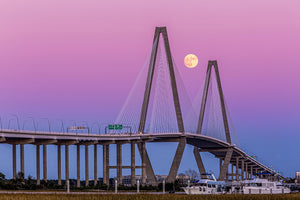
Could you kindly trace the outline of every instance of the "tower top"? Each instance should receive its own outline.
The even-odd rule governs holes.
[[[157,31],[160,32],[166,32],[166,27],[164,26],[160,27],[156,27],[155,29],[156,33]]]

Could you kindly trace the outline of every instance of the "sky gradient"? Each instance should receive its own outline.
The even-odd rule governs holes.
[[[85,0],[43,0],[1,0],[0,5],[0,115],[4,122],[9,120],[14,113],[23,121],[31,116],[37,120],[46,117],[53,121],[57,119],[94,122],[109,122],[115,119],[123,104],[143,64],[151,49],[155,26],[167,26],[172,53],[181,76],[191,97],[194,98],[203,81],[207,63],[211,59],[218,60],[225,98],[242,148],[253,154],[287,176],[294,177],[296,171],[300,171],[299,129],[300,97],[300,11],[300,2],[296,0],[252,0],[243,1],[191,0],[185,1],[169,0],[157,1]],[[149,153],[157,174],[167,174],[171,164],[170,155],[174,155],[177,144],[168,144],[168,149],[160,144],[151,144],[148,149],[154,149]],[[0,150],[9,162],[0,164],[0,171],[11,177],[11,147],[7,145],[0,145]],[[179,172],[196,167],[192,152],[192,147],[187,147]],[[199,65],[191,70],[183,65],[185,55],[194,53],[199,59]],[[53,163],[49,163],[49,178],[56,178],[55,162],[56,154],[54,146],[49,148],[49,159],[53,159]],[[35,175],[34,160],[25,163],[25,175]],[[25,156],[29,159],[30,155],[35,153],[32,145],[27,145]],[[207,169],[217,169],[213,161],[208,161]],[[75,165],[70,171],[70,177],[75,179]],[[166,152],[159,157],[154,156],[161,151]],[[71,149],[71,160],[76,148]],[[175,149],[170,154],[169,149]],[[205,155],[210,160],[210,155]]]

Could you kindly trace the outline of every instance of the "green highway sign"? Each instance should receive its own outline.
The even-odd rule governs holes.
[[[108,125],[108,129],[111,130],[122,130],[123,129],[123,125],[121,124],[111,124],[113,125]]]

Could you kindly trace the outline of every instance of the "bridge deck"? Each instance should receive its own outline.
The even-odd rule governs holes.
[[[119,134],[112,134],[76,133],[48,132],[30,131],[8,130],[2,129],[0,132],[1,137],[0,140],[1,143],[14,144],[68,144],[113,144],[117,143],[144,142],[177,142],[180,138],[185,137],[188,144],[199,148],[199,151],[203,151],[211,153],[218,158],[224,158],[229,147],[233,149],[232,157],[229,163],[235,164],[236,158],[238,157],[244,160],[248,167],[248,173],[251,167],[256,170],[272,173],[276,173],[275,171],[259,162],[234,145],[230,145],[229,143],[205,135],[189,133],[158,133],[136,134],[138,133],[131,134],[127,133]],[[278,175],[282,178],[285,178],[281,175]]]

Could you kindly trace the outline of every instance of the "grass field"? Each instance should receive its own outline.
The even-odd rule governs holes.
[[[162,199],[169,200],[279,200],[283,199],[292,200],[300,199],[300,194],[271,195],[204,195],[192,195],[168,194],[164,195],[148,194],[101,194],[44,194],[24,194],[20,193],[18,194],[0,194],[0,199],[3,200],[158,200]]]

